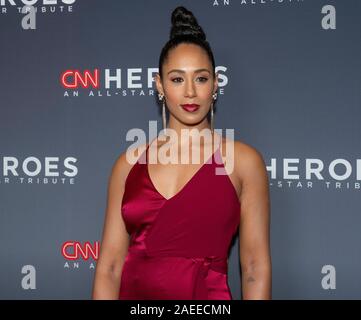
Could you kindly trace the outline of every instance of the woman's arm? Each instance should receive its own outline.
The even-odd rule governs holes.
[[[244,300],[255,299],[271,299],[271,275],[270,236],[270,211],[269,186],[267,171],[262,155],[255,149],[246,145],[236,147],[238,167],[242,184],[241,194],[239,199],[241,203],[240,224],[239,232],[240,250],[240,260],[242,272],[242,296]]]
[[[120,286],[121,274],[126,255],[128,251],[129,239],[121,213],[121,206],[124,190],[124,181],[131,167],[127,162],[124,152],[116,161],[114,165],[109,179],[107,203],[102,239],[100,247],[100,253],[97,261],[93,285],[92,299],[118,299]]]

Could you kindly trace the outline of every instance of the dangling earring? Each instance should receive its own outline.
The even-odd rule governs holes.
[[[211,131],[213,135],[214,123],[213,108],[213,101],[211,104]]]
[[[213,95],[212,94],[213,100],[211,104],[211,131],[213,135],[214,127],[214,113],[213,108],[214,102],[217,98],[217,93],[215,93]]]
[[[160,101],[162,101],[162,113],[163,127],[164,133],[166,136],[166,116],[165,103],[165,99],[163,94],[158,94],[158,97]]]

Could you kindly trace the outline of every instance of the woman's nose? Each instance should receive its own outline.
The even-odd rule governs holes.
[[[196,93],[195,86],[194,88],[194,83],[192,81],[188,81],[187,83],[186,81],[186,96],[191,97],[193,97]]]

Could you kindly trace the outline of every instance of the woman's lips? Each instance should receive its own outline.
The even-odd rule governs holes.
[[[183,109],[187,111],[188,112],[193,112],[197,110],[200,106],[201,105],[195,104],[185,104],[181,105]]]

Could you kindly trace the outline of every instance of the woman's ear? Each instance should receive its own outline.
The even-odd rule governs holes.
[[[158,92],[164,94],[164,92],[162,82],[160,76],[160,74],[158,73],[156,73],[155,77],[154,77],[156,85],[156,87]]]

